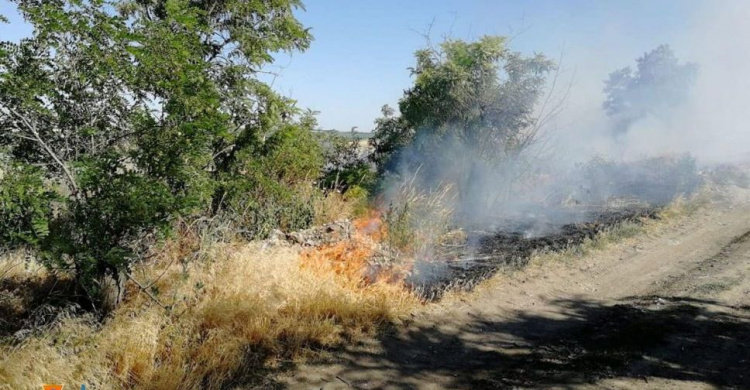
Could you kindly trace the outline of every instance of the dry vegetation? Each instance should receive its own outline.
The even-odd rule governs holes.
[[[157,293],[160,304],[155,303],[134,284],[129,285],[129,300],[101,325],[89,317],[69,317],[16,345],[3,347],[0,363],[0,389],[36,389],[42,383],[53,381],[72,385],[84,383],[93,388],[114,389],[219,389],[237,381],[256,381],[263,369],[285,361],[302,357],[322,348],[337,346],[373,332],[380,326],[394,322],[419,302],[401,287],[385,283],[364,283],[359,274],[335,272],[335,266],[304,267],[295,249],[286,247],[264,248],[262,244],[238,245],[216,245],[206,250],[201,259],[188,263],[181,262],[186,250],[197,245],[188,234],[167,244],[156,261],[139,268],[135,276],[140,281],[151,281],[149,290]],[[38,277],[30,274],[18,273],[6,277],[21,278]]]
[[[356,220],[357,232],[352,240],[299,252],[298,248],[260,243],[244,244],[206,244],[203,236],[185,227],[177,238],[166,242],[149,262],[138,265],[134,276],[159,302],[155,301],[132,281],[129,285],[128,300],[103,323],[88,315],[65,315],[19,342],[6,342],[0,349],[0,389],[36,389],[40,383],[52,381],[74,385],[84,383],[93,388],[124,389],[220,389],[232,384],[262,381],[267,370],[370,336],[383,326],[395,323],[421,306],[419,299],[386,273],[374,274],[366,261],[387,236],[376,212]],[[537,254],[533,263],[538,265],[548,261],[568,261],[638,234],[649,233],[658,226],[692,213],[706,198],[698,197],[688,202],[680,199],[662,211],[662,221],[644,223],[624,223],[583,244],[562,252]],[[35,284],[51,277],[43,269],[19,256],[5,258],[0,266],[4,280]]]
[[[660,210],[656,219],[642,219],[638,221],[625,221],[617,224],[599,233],[592,239],[586,239],[582,244],[574,246],[562,251],[539,252],[532,256],[530,266],[541,266],[548,262],[570,262],[588,255],[597,251],[603,250],[611,245],[625,242],[629,239],[642,234],[657,234],[661,230],[682,218],[689,217],[701,207],[706,205],[712,199],[716,199],[717,195],[713,188],[706,187],[687,199],[679,197]]]

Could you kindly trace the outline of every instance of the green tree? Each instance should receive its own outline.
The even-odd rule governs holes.
[[[375,178],[375,173],[367,152],[362,146],[362,139],[357,136],[353,128],[350,136],[346,137],[336,132],[321,132],[319,136],[324,152],[325,161],[319,185],[324,189],[338,191],[345,194],[351,188],[359,187],[363,190],[370,188]]]
[[[400,116],[395,116],[392,109],[384,106],[383,117],[377,120],[372,144],[374,148],[373,158],[380,172],[397,172],[400,168],[413,173],[420,167],[420,173],[431,183],[444,181],[456,184],[462,198],[468,200],[469,195],[483,197],[487,196],[471,186],[475,175],[505,175],[504,169],[531,145],[537,134],[540,123],[535,112],[536,105],[543,93],[547,74],[555,69],[555,64],[542,55],[527,57],[507,49],[505,37],[486,36],[475,42],[448,39],[437,48],[430,47],[416,52],[416,65],[411,71],[415,78],[414,85],[406,91],[399,103]]]
[[[606,97],[603,107],[606,112],[615,122],[615,134],[621,134],[627,132],[632,123],[640,119],[651,115],[658,116],[666,114],[671,109],[685,102],[698,70],[697,65],[692,63],[681,64],[668,45],[661,45],[636,60],[637,65],[635,71],[628,66],[611,73],[606,81],[604,90]]]
[[[277,51],[306,50],[312,37],[292,14],[301,4],[295,0],[263,1],[109,0],[17,0],[19,10],[34,29],[33,36],[18,43],[4,42],[0,45],[0,147],[8,158],[0,195],[0,228],[12,227],[14,233],[2,234],[3,246],[25,245],[37,250],[47,264],[71,270],[91,297],[99,295],[101,277],[111,275],[120,285],[129,266],[144,250],[145,238],[164,236],[174,219],[221,213],[236,198],[249,196],[236,190],[253,188],[250,196],[264,193],[258,188],[270,182],[281,183],[283,197],[304,179],[312,182],[320,154],[309,131],[313,121],[300,116],[292,101],[278,95],[256,77]],[[281,217],[271,222],[280,225]],[[294,156],[306,156],[300,162]]]

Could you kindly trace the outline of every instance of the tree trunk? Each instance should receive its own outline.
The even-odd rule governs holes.
[[[122,270],[115,273],[107,273],[99,279],[99,283],[100,289],[98,299],[98,304],[100,308],[105,315],[115,310],[123,300],[125,291],[124,288],[125,287],[126,275]]]

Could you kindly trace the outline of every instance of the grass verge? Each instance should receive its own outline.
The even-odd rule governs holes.
[[[308,355],[320,349],[342,345],[374,332],[381,325],[397,322],[418,301],[404,290],[388,284],[364,284],[348,276],[330,272],[312,271],[301,266],[297,251],[289,248],[263,248],[260,244],[215,246],[206,253],[206,260],[181,264],[177,248],[184,246],[178,242],[165,248],[166,252],[156,262],[139,268],[135,275],[158,298],[161,306],[130,285],[129,300],[102,324],[86,316],[65,317],[51,327],[18,343],[0,346],[0,389],[38,389],[44,383],[61,383],[73,388],[85,383],[89,389],[221,389],[233,384],[256,381],[264,370]]]
[[[399,285],[364,279],[358,268],[352,271],[348,266],[367,257],[373,248],[359,246],[348,248],[345,243],[322,250],[319,256],[300,256],[297,250],[284,247],[265,248],[262,244],[214,244],[205,248],[200,237],[185,234],[165,245],[156,259],[137,268],[134,275],[159,302],[155,302],[134,283],[129,284],[129,299],[103,323],[84,315],[62,316],[47,327],[19,342],[6,342],[0,345],[0,389],[38,389],[42,383],[62,383],[74,388],[82,384],[94,389],[228,389],[234,384],[258,382],[268,370],[372,335],[380,326],[396,323],[421,304],[417,298]],[[537,253],[531,263],[541,265],[549,261],[570,261],[641,234],[647,234],[695,212],[704,202],[699,198],[689,201],[677,200],[663,210],[659,221],[624,222],[579,245],[564,251]],[[24,263],[18,256],[0,263],[4,280],[14,280],[16,285],[49,278],[44,270]],[[201,256],[191,261],[184,260],[199,252]],[[23,301],[10,302],[23,307]]]

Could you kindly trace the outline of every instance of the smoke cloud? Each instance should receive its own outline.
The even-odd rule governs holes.
[[[522,230],[530,235],[541,235],[565,224],[582,222],[590,218],[588,205],[599,205],[599,211],[612,205],[611,198],[628,199],[656,205],[665,204],[676,196],[693,192],[699,185],[698,169],[719,164],[733,164],[750,161],[750,41],[750,6],[741,2],[709,2],[697,13],[691,29],[675,42],[662,42],[671,46],[681,65],[695,63],[697,69],[684,97],[671,104],[664,104],[662,95],[641,95],[637,103],[654,109],[629,122],[625,128],[603,108],[605,81],[610,73],[628,66],[635,68],[637,59],[609,61],[606,53],[599,52],[596,58],[565,58],[557,79],[556,91],[552,91],[553,100],[563,99],[562,109],[546,123],[536,146],[519,158],[505,162],[501,170],[476,159],[459,164],[454,157],[429,162],[440,166],[431,170],[449,172],[470,166],[466,195],[454,197],[458,223],[464,227],[480,226],[497,230]],[[434,155],[443,156],[471,156],[472,151],[459,144],[447,142]],[[401,176],[411,180],[427,193],[441,184],[430,178],[413,181],[418,172],[401,171]],[[643,46],[641,55],[657,48]]]
[[[660,116],[649,115],[631,124],[626,132],[618,137],[611,137],[612,122],[600,108],[605,97],[602,90],[607,73],[635,63],[614,63],[586,58],[568,59],[568,70],[575,69],[569,101],[555,123],[553,133],[560,157],[579,161],[597,155],[629,161],[662,154],[690,153],[703,164],[736,163],[750,159],[750,73],[750,39],[750,27],[746,22],[750,17],[750,5],[739,1],[708,2],[697,11],[691,28],[678,42],[662,42],[671,45],[680,60],[697,64],[699,70],[685,102]],[[643,53],[655,48],[643,47]],[[608,53],[597,53],[606,59]]]

